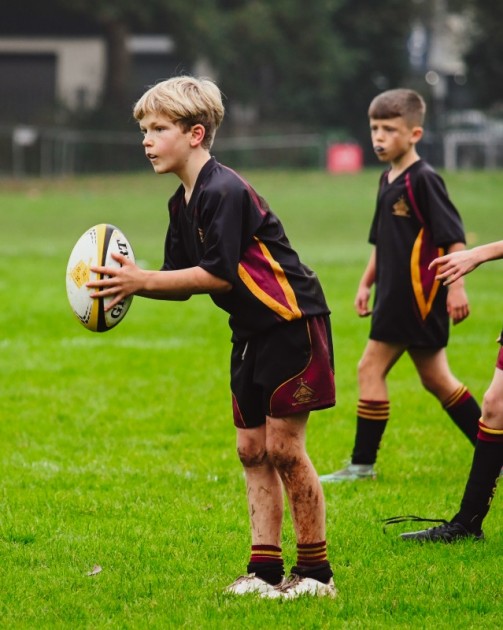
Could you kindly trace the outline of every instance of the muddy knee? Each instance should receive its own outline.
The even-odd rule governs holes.
[[[264,465],[268,461],[268,457],[267,452],[264,448],[257,448],[253,446],[247,445],[249,446],[238,446],[237,452],[239,459],[244,467],[249,468],[253,468],[258,467]]]
[[[283,479],[287,478],[291,478],[293,474],[300,464],[300,458],[295,454],[286,452],[282,450],[273,449],[269,451],[268,456],[270,462],[278,472]]]

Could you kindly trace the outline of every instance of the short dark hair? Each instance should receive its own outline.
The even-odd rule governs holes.
[[[402,117],[410,127],[419,126],[423,125],[426,109],[426,105],[424,100],[420,94],[413,90],[402,88],[398,88],[383,92],[374,98],[370,104],[368,112],[369,118],[380,119],[389,119],[398,117]]]

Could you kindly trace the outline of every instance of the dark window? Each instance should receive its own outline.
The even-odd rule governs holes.
[[[0,101],[0,115],[3,122],[28,123],[51,120],[56,104],[56,56],[52,54],[6,54],[0,53],[0,84],[2,88],[2,97]]]

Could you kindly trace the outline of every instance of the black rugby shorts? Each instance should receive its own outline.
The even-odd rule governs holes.
[[[335,406],[335,387],[333,349],[329,315],[282,323],[245,341],[234,342],[231,358],[231,384],[234,424],[240,428],[253,428],[265,424],[266,416],[282,417]]]

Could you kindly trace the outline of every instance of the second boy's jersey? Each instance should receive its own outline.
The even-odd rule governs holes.
[[[414,347],[442,347],[447,345],[449,322],[446,306],[446,289],[435,277],[435,270],[428,270],[429,263],[436,257],[442,255],[450,244],[465,241],[464,229],[458,212],[449,198],[443,180],[424,160],[418,160],[392,182],[388,182],[388,171],[381,176],[376,209],[370,232],[369,241],[376,246],[376,264],[375,297],[370,338],[380,341],[402,343]]]
[[[208,272],[231,283],[233,287],[229,292],[210,296],[217,305],[230,314],[229,322],[235,339],[244,338],[282,322],[329,313],[321,286],[315,274],[301,262],[286,237],[281,223],[250,185],[237,174],[212,158],[203,166],[187,206],[182,185],[169,201],[170,222],[165,243],[164,270],[177,269],[199,266]]]

